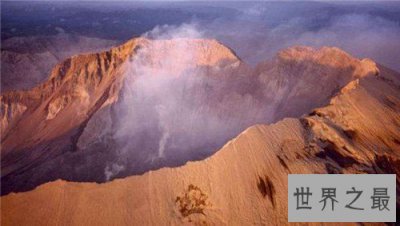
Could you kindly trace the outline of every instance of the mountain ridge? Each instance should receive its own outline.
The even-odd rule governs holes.
[[[11,122],[11,135],[2,136],[2,143],[8,150],[2,149],[2,202],[6,210],[2,212],[2,218],[6,225],[31,223],[35,225],[70,219],[69,225],[85,221],[94,224],[126,224],[126,220],[145,224],[244,224],[287,223],[285,181],[287,173],[397,173],[400,169],[395,167],[400,158],[398,152],[399,133],[397,128],[400,124],[399,74],[370,60],[359,60],[336,48],[323,48],[319,50],[306,47],[289,48],[278,54],[276,58],[263,62],[251,69],[232,52],[216,41],[210,41],[211,48],[194,48],[200,52],[189,53],[189,57],[174,61],[183,52],[191,50],[192,40],[180,41],[171,49],[160,41],[156,44],[147,39],[139,49],[133,40],[113,52],[72,58],[79,66],[90,60],[99,69],[100,75],[88,65],[69,71],[62,66],[57,67],[49,80],[49,94],[35,93],[38,99],[25,101],[38,101],[40,105],[27,110],[16,105],[17,122],[23,124],[18,131]],[[204,134],[223,125],[230,134],[216,141],[218,145],[201,147],[216,149],[200,159],[187,155],[177,164],[161,164],[157,161],[176,161],[173,157],[160,155],[160,148],[166,131],[170,132],[172,138],[193,139],[181,134],[188,125],[196,132],[196,120],[203,124],[202,117],[189,118],[189,124],[184,124],[186,114],[191,115],[199,109],[197,105],[189,105],[190,112],[180,106],[186,102],[166,102],[174,107],[167,119],[173,123],[185,125],[175,131],[156,123],[156,136],[145,130],[145,136],[151,135],[149,150],[156,148],[154,155],[142,156],[147,152],[123,152],[125,143],[118,143],[118,133],[125,129],[119,125],[128,125],[128,133],[141,121],[150,122],[153,113],[160,119],[166,111],[165,105],[157,105],[175,92],[171,100],[187,96],[189,104],[199,102],[207,119],[228,114],[227,120],[193,138],[211,139]],[[129,124],[132,114],[123,115],[126,106],[135,105],[134,112],[140,112],[137,107],[156,106],[154,111],[142,111],[145,117]],[[52,215],[62,214],[66,216],[42,222],[41,218],[44,202]],[[159,80],[170,85],[152,87],[144,93],[129,92]],[[31,133],[39,139],[23,140],[20,131],[27,132],[31,125]],[[156,98],[154,102],[136,102],[130,95],[147,98]],[[151,164],[138,169],[129,167],[132,161],[136,164],[142,162]],[[186,205],[195,202],[200,197],[202,205],[188,209]],[[122,136],[122,140],[144,139],[140,133],[138,137]],[[223,49],[223,54],[211,52],[215,45]],[[99,222],[98,212],[111,217]],[[117,209],[134,209],[132,213],[113,211]],[[19,100],[18,92],[11,92],[10,97]],[[23,210],[20,216],[10,214],[17,209]],[[27,200],[33,200],[31,206],[20,206]],[[184,148],[171,156],[189,152]],[[35,117],[40,126],[29,124]],[[135,76],[144,72],[146,80]],[[199,61],[192,62],[192,56],[198,56]],[[81,114],[79,106],[88,106]],[[167,56],[171,58],[164,61],[156,60]],[[82,213],[68,211],[74,207]],[[83,81],[85,86],[72,86]],[[228,127],[238,122],[240,127]],[[64,198],[64,193],[69,195],[70,201]],[[58,212],[59,205],[66,213]],[[195,87],[190,92],[184,87]],[[130,53],[136,51],[137,55],[131,57]],[[159,211],[151,209],[157,204]],[[226,56],[228,61],[218,61]],[[99,63],[97,56],[103,56]],[[172,148],[180,148],[178,143]],[[115,161],[111,166],[107,161]],[[108,182],[98,184],[92,182]]]
[[[53,220],[71,219],[73,225],[84,220],[93,224],[124,224],[132,222],[148,225],[164,223],[168,224],[227,224],[231,225],[254,224],[287,224],[287,186],[286,173],[397,173],[397,185],[399,181],[399,169],[384,167],[396,165],[394,161],[399,161],[399,150],[395,141],[383,140],[379,137],[400,137],[395,125],[386,123],[391,121],[400,122],[397,112],[400,108],[400,96],[395,87],[387,83],[384,78],[369,75],[353,82],[346,86],[341,93],[334,97],[329,105],[318,109],[301,119],[286,119],[270,125],[257,125],[250,127],[226,144],[212,156],[202,161],[190,162],[181,167],[173,168],[165,168],[140,175],[115,180],[105,184],[85,183],[58,181],[48,183],[40,186],[33,191],[8,195],[1,198],[7,212],[2,212],[2,218],[6,225],[13,223],[23,223],[28,219],[33,225],[43,223],[39,213],[40,206],[45,204],[50,214],[61,210],[55,207],[62,203],[62,210],[77,208],[79,212],[67,211],[61,217]],[[356,101],[360,96],[371,95],[379,99],[394,95],[391,100],[395,105],[388,102],[381,102],[372,110],[368,102]],[[357,115],[356,109],[364,110],[364,114],[371,115],[369,124]],[[199,206],[182,207],[183,203],[195,203],[198,197],[205,202]],[[23,217],[12,216],[13,209],[19,209],[18,213],[28,213]],[[263,184],[272,185],[272,190],[265,190]],[[157,203],[159,211],[152,209],[152,203]],[[377,111],[387,112],[383,118],[381,114],[373,114]],[[22,205],[29,199],[32,205]],[[347,114],[337,114],[347,109]],[[98,219],[98,214],[108,217]],[[126,208],[131,211],[118,211]],[[114,207],[107,207],[112,202]],[[375,88],[377,84],[384,87]],[[67,194],[67,198],[60,194]],[[49,218],[47,223],[53,222]],[[116,201],[122,199],[127,201]]]

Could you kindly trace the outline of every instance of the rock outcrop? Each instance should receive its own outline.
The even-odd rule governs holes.
[[[93,38],[70,34],[60,33],[61,34],[50,36],[13,37],[2,41],[1,52],[1,61],[2,65],[1,70],[2,77],[1,84],[1,93],[12,90],[21,89],[29,89],[37,85],[46,80],[53,67],[59,62],[71,56],[88,52],[96,52],[108,49],[118,43],[115,41]]]

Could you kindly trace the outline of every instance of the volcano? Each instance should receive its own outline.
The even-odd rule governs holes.
[[[292,47],[281,51],[272,59],[263,61],[255,66],[247,65],[232,50],[216,40],[204,39],[156,39],[136,38],[107,51],[73,56],[56,65],[45,82],[31,89],[8,91],[1,95],[1,142],[2,220],[5,225],[46,225],[59,224],[78,225],[84,222],[91,225],[124,225],[134,223],[140,225],[175,225],[179,224],[212,225],[287,224],[287,174],[310,173],[397,173],[397,190],[400,182],[400,74],[369,59],[358,59],[335,47],[323,47],[319,49],[303,46]],[[398,190],[397,208],[400,204],[400,191]]]

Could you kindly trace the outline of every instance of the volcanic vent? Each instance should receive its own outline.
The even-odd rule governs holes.
[[[138,38],[105,52],[75,56],[57,65],[46,82],[28,91],[10,91],[1,96],[2,158],[2,194],[31,189],[42,183],[57,179],[104,182],[114,178],[137,174],[165,166],[179,166],[190,160],[197,160],[209,156],[230,139],[251,125],[274,122],[288,116],[297,117],[310,112],[313,108],[325,105],[342,88],[352,80],[380,72],[371,60],[359,60],[336,48],[322,48],[318,50],[306,47],[295,47],[280,52],[274,59],[263,62],[253,68],[242,62],[231,50],[215,40],[191,39],[154,40]]]

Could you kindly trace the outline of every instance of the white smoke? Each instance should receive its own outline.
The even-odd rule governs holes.
[[[119,173],[125,169],[125,166],[117,163],[110,163],[112,164],[108,164],[105,169],[105,173],[104,171],[106,181],[108,181],[114,177]]]
[[[204,38],[204,32],[200,31],[197,24],[195,23],[184,23],[179,26],[171,25],[159,25],[154,28],[150,31],[143,34],[143,37],[153,39],[166,39],[187,38]]]
[[[264,105],[247,90],[243,90],[248,79],[223,73],[214,75],[211,73],[220,73],[219,69],[214,69],[198,67],[196,57],[200,55],[198,51],[203,51],[203,55],[210,51],[201,46],[193,49],[193,43],[186,40],[202,38],[202,32],[198,31],[196,25],[184,24],[180,26],[160,26],[144,36],[155,40],[162,39],[165,46],[157,46],[157,53],[150,45],[138,50],[133,57],[125,81],[122,102],[118,110],[120,123],[114,137],[122,148],[121,155],[125,156],[128,165],[149,164],[156,164],[161,161],[165,161],[180,164],[186,161],[204,157],[212,153],[225,142],[232,138],[245,128],[256,123],[265,122],[269,120],[265,109],[259,107]],[[176,40],[165,45],[165,40]]]
[[[170,135],[170,126],[168,125],[169,115],[167,111],[166,106],[162,105],[159,105],[155,107],[159,117],[159,125],[162,132],[162,135],[160,141],[159,140],[158,157],[160,158],[164,157],[164,153],[165,147],[167,143],[168,139]]]

